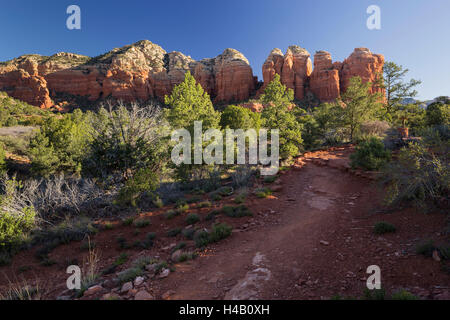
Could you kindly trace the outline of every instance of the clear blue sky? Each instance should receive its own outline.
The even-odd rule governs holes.
[[[316,50],[326,50],[332,53],[333,59],[342,61],[357,47],[369,47],[373,52],[385,54],[386,59],[404,65],[410,69],[410,76],[422,80],[423,84],[419,88],[419,99],[430,99],[440,95],[450,95],[450,0],[361,0],[330,1],[320,0],[192,0],[178,1],[130,0],[124,1],[88,0],[27,0],[0,0],[0,62],[28,53],[48,55],[63,51],[94,56],[138,40],[147,39],[162,46],[167,51],[180,51],[197,59],[216,56],[229,47],[239,50],[248,58],[256,75],[261,79],[261,66],[271,50],[276,47],[285,51],[289,45],[296,44],[305,48],[313,55]],[[69,31],[66,27],[66,8],[72,4],[80,5],[82,13],[82,30]],[[380,5],[382,29],[371,31],[366,28],[367,7],[373,4]]]

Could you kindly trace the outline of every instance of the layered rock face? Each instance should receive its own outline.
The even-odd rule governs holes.
[[[248,100],[254,93],[257,83],[249,63],[243,54],[233,49],[227,49],[218,57],[196,61],[180,52],[167,52],[159,46],[147,40],[143,40],[131,45],[115,49],[95,58],[69,53],[59,53],[49,57],[37,55],[25,55],[7,62],[0,63],[0,91],[5,91],[11,96],[42,108],[48,108],[54,105],[53,100],[69,99],[75,97],[85,97],[93,102],[110,97],[126,101],[145,100],[156,98],[163,100],[165,95],[170,94],[174,86],[182,82],[187,71],[191,72],[195,78],[210,95],[215,102],[234,102]],[[262,68],[264,82],[258,94],[262,93],[265,88],[274,78],[275,74],[279,74],[283,84],[294,90],[296,99],[301,100],[313,93],[320,101],[333,101],[345,91],[352,76],[360,76],[363,81],[374,82],[382,71],[384,60],[383,55],[373,54],[367,48],[358,48],[343,62],[333,62],[330,53],[319,50],[314,57],[314,71],[308,51],[298,46],[290,46],[285,54],[279,49],[273,49]],[[373,86],[372,92],[383,90]]]
[[[216,58],[197,61],[179,52],[168,53],[158,45],[144,40],[129,46],[115,49],[101,56],[93,58],[67,53],[60,53],[50,57],[44,57],[36,55],[25,56],[0,64],[0,90],[5,91],[13,97],[43,108],[49,107],[53,105],[51,98],[61,94],[86,97],[92,101],[110,97],[127,101],[146,100],[153,98],[163,99],[166,94],[170,94],[174,86],[182,82],[187,71],[191,72],[197,80],[216,102],[226,102],[244,100],[249,98],[255,87],[255,81],[252,70],[246,58],[239,52],[233,49],[227,49]]]
[[[384,56],[379,54],[372,54],[370,50],[366,48],[356,48],[352,54],[343,62],[340,72],[340,82],[342,90],[345,91],[351,78],[358,75],[365,82],[370,82],[374,83],[383,72],[384,61]],[[383,90],[374,86],[370,89],[372,93],[377,92],[383,92]]]
[[[33,59],[26,59],[17,63],[19,63],[17,68],[11,66],[2,68],[4,72],[0,71],[0,88],[11,96],[27,102],[31,104],[45,108],[51,107],[54,104],[50,98],[46,80],[38,74],[38,65]],[[2,70],[1,65],[0,70]]]
[[[312,71],[312,64],[309,52],[298,46],[290,46],[284,56],[280,49],[273,49],[263,66],[263,70],[262,71],[264,80],[264,84],[260,91],[261,93],[265,88],[274,78],[275,74],[279,74],[281,82],[288,88],[293,89],[295,94],[295,97],[300,100],[304,98],[307,81]]]
[[[343,62],[332,62],[331,54],[325,51],[318,51],[314,56],[314,70],[312,70],[310,56],[306,50],[296,46],[291,48],[290,46],[285,56],[278,48],[273,50],[265,62],[262,69],[264,78],[264,84],[260,92],[272,81],[275,74],[279,74],[283,84],[295,91],[295,97],[300,100],[304,97],[306,93],[311,92],[321,101],[326,102],[335,100],[347,89],[350,78],[356,76],[360,76],[364,82],[370,81],[374,83],[382,73],[384,62],[384,56],[377,54],[372,54],[369,49],[363,48],[356,48],[352,54]],[[374,85],[371,89],[371,93],[378,92],[384,91]]]
[[[310,80],[310,90],[319,100],[324,101],[331,101],[339,97],[340,93],[340,87],[339,66],[333,65],[332,60],[330,53],[323,51],[318,51],[314,56],[314,70],[311,75]]]

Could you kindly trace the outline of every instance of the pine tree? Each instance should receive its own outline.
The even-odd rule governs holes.
[[[302,126],[297,120],[293,110],[290,110],[293,104],[294,96],[292,89],[287,89],[281,82],[278,73],[274,78],[274,79],[266,88],[261,98],[261,101],[265,106],[262,113],[263,127],[267,129],[279,129],[279,136],[280,154],[281,158],[286,159],[292,156],[296,156],[298,153],[303,141],[301,136]]]
[[[393,62],[386,62],[383,68],[383,73],[384,87],[386,90],[386,113],[391,114],[395,112],[397,107],[401,104],[402,100],[406,98],[412,98],[416,96],[418,92],[413,88],[422,83],[421,81],[412,79],[406,84],[403,80],[405,76],[409,71],[408,69],[404,69],[403,67],[398,65]]]
[[[341,125],[349,130],[349,137],[352,142],[355,133],[363,122],[376,119],[380,112],[382,96],[377,93],[371,94],[368,89],[373,85],[369,82],[363,83],[360,77],[354,77],[350,79],[350,84],[346,91],[342,96],[340,101],[343,105],[339,113],[338,118]]]
[[[167,119],[174,129],[178,129],[183,128],[188,129],[192,129],[195,121],[203,121],[203,129],[214,128],[219,128],[220,115],[214,108],[209,95],[203,89],[200,84],[197,84],[195,79],[190,72],[186,72],[184,81],[173,89],[171,95],[165,97],[165,103],[171,107],[166,113]]]

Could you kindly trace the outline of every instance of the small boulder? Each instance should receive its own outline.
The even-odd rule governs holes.
[[[137,286],[135,287],[139,286],[144,283],[145,279],[145,278],[138,276],[140,277],[137,277],[134,281],[134,286]]]
[[[148,272],[153,273],[154,273],[157,267],[157,264],[148,264],[150,265],[146,265],[145,268]]]
[[[154,300],[154,297],[146,291],[144,290],[140,290],[142,291],[137,292],[135,296],[134,300]]]
[[[164,278],[168,277],[170,273],[170,270],[169,269],[166,269],[162,270],[162,271],[158,277],[159,278],[161,279]]]
[[[178,262],[183,253],[183,251],[181,250],[176,250],[171,256],[171,260],[175,262]]]
[[[89,288],[89,289],[84,292],[83,296],[86,297],[92,296],[96,294],[97,294],[103,290],[103,287],[99,285],[96,285]]]
[[[123,284],[121,288],[121,293],[126,293],[132,289],[133,289],[133,285],[132,282],[127,282]]]
[[[165,300],[169,299],[170,297],[176,293],[174,290],[170,290],[166,292],[162,295],[162,299]]]

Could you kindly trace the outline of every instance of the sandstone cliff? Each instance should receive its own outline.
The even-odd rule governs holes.
[[[54,106],[53,100],[74,97],[84,97],[94,102],[110,97],[127,101],[144,100],[155,98],[162,100],[166,94],[170,94],[174,86],[183,81],[185,72],[190,71],[215,102],[226,102],[247,101],[254,93],[257,83],[249,63],[243,54],[233,49],[227,49],[218,57],[196,61],[180,52],[167,52],[159,46],[146,40],[116,49],[94,58],[70,53],[59,53],[49,57],[37,55],[26,55],[0,64],[0,91],[5,91],[13,97],[43,108]],[[343,62],[332,62],[331,54],[325,51],[317,51],[314,57],[314,71],[309,52],[298,46],[290,46],[284,55],[280,49],[273,49],[262,67],[264,82],[258,93],[262,93],[264,89],[273,79],[275,74],[279,74],[283,84],[294,90],[296,99],[302,100],[312,94],[321,101],[334,101],[347,88],[349,79],[354,76],[359,76],[365,81],[374,82],[382,71],[384,60],[383,55],[373,54],[367,48],[358,48]],[[373,86],[372,92],[383,90]]]
[[[343,62],[332,62],[331,54],[325,51],[318,51],[314,56],[314,70],[312,70],[310,56],[306,50],[296,46],[290,47],[285,55],[278,49],[274,49],[270,54],[264,64],[262,69],[264,80],[264,84],[259,93],[272,81],[275,73],[279,74],[283,84],[295,91],[295,97],[300,100],[309,92],[313,93],[320,101],[333,101],[341,95],[347,88],[350,78],[356,76],[360,76],[364,82],[370,81],[374,83],[382,72],[384,63],[384,56],[377,54],[372,54],[369,49],[363,48],[356,48],[352,54]],[[383,92],[383,90],[374,85],[371,90],[373,92]]]
[[[305,86],[312,71],[312,65],[309,52],[308,51],[298,46],[290,46],[284,56],[280,49],[274,49],[264,63],[262,73],[263,73],[264,83],[263,87],[259,90],[260,94],[273,79],[275,74],[279,74],[281,82],[289,88],[294,90],[296,98],[300,100],[304,98],[305,92]]]
[[[0,64],[0,90],[5,91],[11,96],[43,108],[52,107],[51,97],[61,94],[86,97],[92,101],[108,97],[129,101],[153,98],[163,99],[165,94],[170,94],[174,86],[183,81],[185,72],[190,71],[216,102],[225,102],[245,100],[249,98],[255,87],[255,79],[247,59],[239,52],[233,49],[227,49],[216,58],[197,61],[179,52],[168,53],[158,45],[144,40],[131,45],[115,49],[103,55],[93,58],[67,53],[60,53],[50,57],[45,57],[37,55],[28,55]]]

